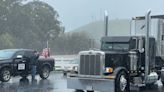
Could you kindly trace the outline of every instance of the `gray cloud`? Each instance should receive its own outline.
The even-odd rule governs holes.
[[[153,10],[152,11],[152,14],[164,14],[164,8],[163,3],[164,5],[164,0],[41,0],[48,3],[54,7],[58,12],[60,16],[60,20],[62,21],[64,26],[66,26],[66,31],[71,30],[86,24],[93,21],[103,19],[103,12],[104,10],[108,10],[110,15],[109,15],[111,19],[117,19],[115,18],[123,19],[127,18],[129,19],[132,17],[136,16],[145,15],[145,12],[149,9]]]

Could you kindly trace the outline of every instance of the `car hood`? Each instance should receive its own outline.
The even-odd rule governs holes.
[[[6,63],[11,62],[11,59],[0,59],[0,63]]]

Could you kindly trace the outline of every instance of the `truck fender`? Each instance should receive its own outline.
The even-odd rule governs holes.
[[[119,72],[124,71],[126,71],[124,72],[128,74],[128,70],[126,68],[122,67],[119,67],[115,69],[113,73],[113,74],[116,78],[117,76],[119,73]]]

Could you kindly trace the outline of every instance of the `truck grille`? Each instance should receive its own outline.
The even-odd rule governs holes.
[[[101,57],[100,59],[101,55],[97,54],[98,55],[92,55],[88,54],[86,55],[80,55],[80,70],[79,70],[81,75],[100,75],[101,73],[101,59],[100,61]]]

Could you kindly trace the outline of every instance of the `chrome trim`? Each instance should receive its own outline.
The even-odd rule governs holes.
[[[106,10],[104,13],[104,26],[105,36],[108,36],[108,12]]]
[[[123,74],[120,78],[120,85],[119,83],[121,91],[124,92],[127,85],[127,81],[124,75]]]
[[[145,51],[145,80],[149,74],[149,60],[150,62],[149,57],[149,52],[150,54],[149,49],[149,40],[150,26],[150,20],[151,20],[150,16],[151,10],[148,10],[148,11],[145,16],[146,30],[146,38]]]
[[[111,92],[115,92],[115,84],[114,79],[104,79],[90,78],[86,78],[72,77],[68,77],[67,80],[67,88],[73,89],[86,90],[95,91],[106,92],[110,91]],[[89,88],[91,89],[88,89]]]
[[[104,69],[105,65],[105,52],[99,51],[90,50],[88,51],[83,51],[79,52],[79,56],[78,56],[80,60],[80,56],[83,55],[96,55],[94,56],[99,55],[100,55],[100,76],[104,75],[103,74]],[[81,60],[79,63],[79,71],[78,69],[79,73],[80,76],[81,73],[81,69],[80,71],[81,67],[80,68],[81,65],[80,64]],[[96,62],[93,68],[96,69]],[[94,71],[94,75],[95,73],[97,71]],[[84,65],[86,68],[85,64]],[[85,57],[84,56],[84,58],[85,58]],[[89,59],[90,59],[90,58],[89,57]],[[84,61],[84,63],[85,63],[85,62]],[[90,74],[90,73],[89,72],[89,74]]]

